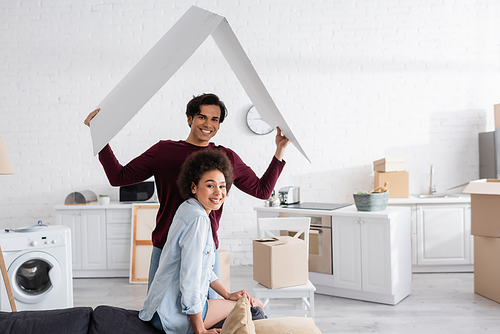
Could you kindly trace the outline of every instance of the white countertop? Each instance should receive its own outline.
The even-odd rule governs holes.
[[[109,203],[111,204],[105,205],[101,205],[97,203],[92,204],[70,205],[66,205],[62,204],[53,206],[55,210],[84,210],[107,209],[131,209],[133,205],[159,205],[159,203],[144,202],[128,203],[114,202]]]
[[[296,213],[296,214],[316,216],[345,216],[368,217],[375,218],[379,217],[382,218],[386,218],[393,214],[402,210],[404,208],[398,207],[392,207],[388,206],[385,210],[379,211],[358,211],[355,205],[349,205],[349,206],[333,210],[310,209],[292,208],[285,208],[280,206],[276,207],[254,207],[254,211],[267,212]]]
[[[408,198],[389,198],[388,204],[391,205],[402,204],[400,205],[409,204],[453,204],[453,203],[457,204],[470,203],[470,194],[452,194],[458,197],[446,197],[426,198],[422,198],[415,196],[411,196]]]

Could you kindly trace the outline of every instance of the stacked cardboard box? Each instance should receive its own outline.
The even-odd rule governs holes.
[[[261,239],[253,241],[253,279],[263,285],[271,289],[307,284],[308,282],[308,255],[305,241],[300,239],[287,236],[282,236],[270,239]]]
[[[230,252],[227,250],[218,249],[218,253],[219,251],[220,271],[220,275],[219,280],[224,287],[229,291],[232,291],[230,285]]]
[[[471,194],[471,234],[474,235],[474,290],[476,293],[500,303],[500,286],[498,283],[500,280],[500,180],[492,179],[484,179],[470,182],[463,192]]]
[[[405,158],[385,158],[373,162],[373,169],[375,173],[374,180],[374,187],[376,188],[384,185],[386,181],[388,184],[390,198],[405,198],[409,197],[409,174],[406,170],[406,163]]]

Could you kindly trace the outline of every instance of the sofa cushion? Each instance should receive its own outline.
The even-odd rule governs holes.
[[[92,313],[92,307],[74,307],[76,308],[36,311],[6,312],[0,312],[0,326],[2,334],[66,334],[70,333],[75,334],[87,334]]]
[[[284,334],[288,333],[299,334],[321,334],[321,332],[314,322],[313,318],[299,317],[284,317],[280,318],[276,318],[259,320],[254,321],[255,329],[256,334]]]
[[[250,308],[250,303],[247,298],[245,294],[243,294],[238,301],[227,317],[221,331],[221,334],[255,334],[255,328],[254,324],[252,320],[252,314]]]
[[[250,309],[252,317],[252,320],[255,320],[266,319],[267,317],[262,309],[258,306],[254,306],[250,308]],[[224,319],[218,323],[211,328],[216,328],[221,329],[226,319]]]
[[[89,334],[114,334],[118,333],[123,334],[154,334],[163,333],[152,326],[149,322],[145,322],[139,319],[138,316],[139,311],[125,309],[111,306],[102,305],[97,307],[96,307],[93,313],[93,320],[90,326]]]

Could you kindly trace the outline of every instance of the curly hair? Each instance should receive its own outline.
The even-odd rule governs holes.
[[[217,170],[221,171],[225,177],[226,187],[226,192],[228,192],[233,182],[233,168],[231,163],[225,152],[219,150],[209,149],[203,149],[193,153],[186,159],[181,168],[181,171],[177,180],[177,184],[182,198],[187,199],[195,196],[194,195],[191,190],[192,182],[197,186],[203,174],[210,171]]]
[[[221,113],[219,119],[219,123],[222,123],[227,115],[227,110],[225,104],[221,101],[217,95],[211,93],[205,94],[205,93],[198,96],[194,96],[188,103],[186,109],[186,115],[192,117],[200,113],[200,105],[212,105],[219,106]]]

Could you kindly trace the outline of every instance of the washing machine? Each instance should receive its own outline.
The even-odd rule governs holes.
[[[59,225],[55,226],[38,225],[11,230],[0,231],[0,242],[17,310],[43,310],[73,307],[72,263],[71,252],[71,241],[70,230],[67,226]],[[0,311],[11,311],[10,305],[2,278],[0,293]]]

